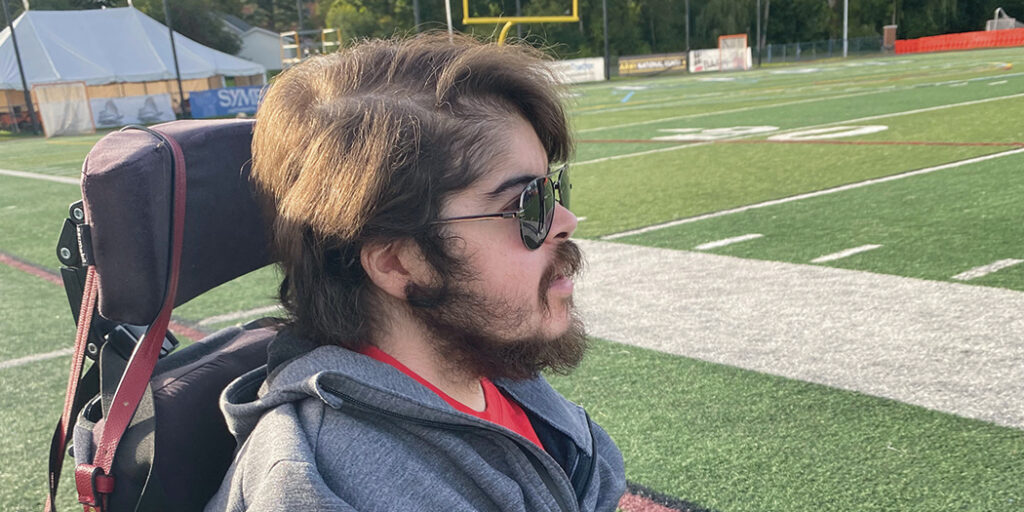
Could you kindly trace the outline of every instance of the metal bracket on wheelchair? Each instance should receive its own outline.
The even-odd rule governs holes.
[[[56,250],[58,258],[63,265],[60,270],[62,279],[74,320],[78,324],[88,265],[93,263],[92,254],[91,233],[89,225],[85,223],[84,207],[82,201],[77,201],[69,206],[69,216],[65,220],[58,241]],[[114,322],[94,314],[85,353],[91,359],[96,360],[104,343],[110,342],[122,357],[129,359],[136,343],[143,337],[148,327]],[[168,331],[161,348],[160,358],[169,353],[179,345],[179,341]]]

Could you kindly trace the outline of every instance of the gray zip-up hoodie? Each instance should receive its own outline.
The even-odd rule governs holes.
[[[207,512],[291,510],[306,511],[614,511],[625,487],[622,456],[604,430],[592,422],[583,409],[562,397],[542,378],[513,382],[496,380],[495,384],[523,407],[546,449],[507,429],[457,411],[431,391],[389,365],[339,347],[323,345],[271,370],[269,379],[264,367],[235,380],[221,396],[221,407],[240,447],[222,486],[206,508]],[[272,345],[270,364],[274,364],[273,346],[289,336],[282,331]]]

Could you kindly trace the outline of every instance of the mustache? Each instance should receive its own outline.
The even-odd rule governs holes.
[[[559,276],[563,276],[571,279],[579,275],[583,269],[584,261],[581,249],[570,239],[559,244],[556,250],[554,259],[545,271],[540,282],[540,287],[541,297],[547,297],[546,291],[554,280]]]

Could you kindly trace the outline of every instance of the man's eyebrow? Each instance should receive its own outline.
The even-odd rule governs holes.
[[[492,191],[486,194],[489,199],[496,199],[509,189],[525,187],[528,183],[538,178],[537,176],[527,174],[510,178],[503,182]]]

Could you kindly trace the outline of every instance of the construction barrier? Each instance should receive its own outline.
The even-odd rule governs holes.
[[[964,50],[980,48],[1024,46],[1024,28],[999,30],[968,32],[926,37],[906,40],[895,40],[895,54]]]

